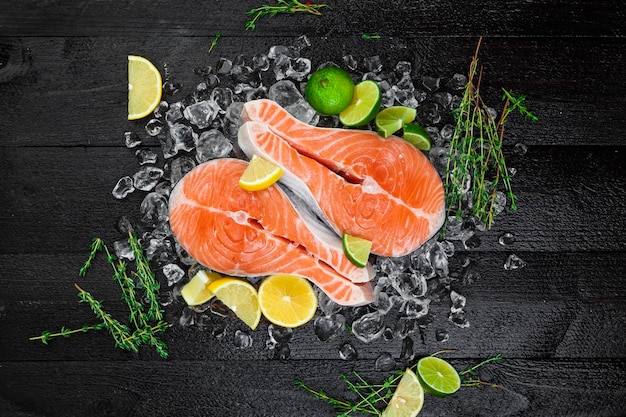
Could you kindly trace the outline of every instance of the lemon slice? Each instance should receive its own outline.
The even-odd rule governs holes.
[[[269,187],[279,180],[283,172],[282,168],[269,161],[262,158],[254,154],[239,180],[239,186],[246,191],[258,191],[263,190]]]
[[[366,266],[369,259],[372,243],[371,241],[361,238],[349,235],[350,234],[343,234],[342,241],[344,252],[350,261],[355,265],[362,268]]]
[[[422,408],[424,403],[424,391],[415,373],[408,367],[404,373],[391,399],[382,414],[383,417],[414,417],[418,415]]]
[[[162,79],[158,70],[150,61],[140,56],[128,55],[128,120],[136,120],[145,117],[154,111],[160,102],[162,94]]]
[[[278,274],[267,277],[263,280],[258,290],[260,307],[263,314],[270,322],[281,327],[292,328],[301,326],[311,320],[317,309],[318,301],[314,290],[309,281],[299,276],[283,274]]]
[[[428,132],[421,126],[416,124],[405,124],[403,127],[403,138],[410,143],[420,150],[430,150],[431,144]]]
[[[248,282],[240,279],[232,278],[221,278],[211,282],[208,286],[208,290],[212,292],[215,296],[234,312],[236,316],[249,326],[253,330],[258,326],[261,316],[261,311],[259,307],[258,294],[256,289]]]
[[[192,278],[181,290],[181,295],[185,301],[189,306],[193,306],[203,304],[210,300],[214,295],[208,288],[208,284],[222,277],[220,274],[203,270],[199,270]]]
[[[416,109],[403,106],[393,106],[381,110],[375,117],[376,130],[381,136],[386,137],[390,136],[402,128],[406,124],[412,122],[416,116]]]
[[[455,393],[460,387],[461,383],[459,373],[447,361],[433,356],[428,356],[419,360],[417,364],[417,374],[422,385],[425,391],[435,396],[444,397]]]
[[[369,80],[365,80],[355,86],[352,102],[348,106],[348,107],[339,114],[339,120],[344,126],[351,127],[359,127],[365,125],[374,119],[379,109],[381,101],[381,94],[379,86],[375,81]]]

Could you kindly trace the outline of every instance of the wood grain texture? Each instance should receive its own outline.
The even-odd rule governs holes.
[[[261,19],[255,31],[245,31],[246,11],[264,2],[191,0],[138,2],[32,0],[0,2],[0,303],[0,417],[167,416],[336,416],[333,408],[294,386],[295,378],[342,398],[348,394],[339,376],[356,370],[374,383],[389,375],[374,370],[375,360],[383,352],[391,353],[399,370],[436,351],[454,349],[445,355],[458,370],[500,352],[505,360],[482,369],[479,377],[502,388],[465,388],[446,400],[428,396],[421,416],[585,416],[620,417],[626,414],[626,195],[625,135],[626,83],[625,9],[622,1],[484,0],[479,2],[374,0],[330,2],[322,17],[302,14]],[[479,37],[484,36],[479,59],[483,66],[482,93],[492,106],[499,107],[502,86],[526,95],[528,106],[540,116],[535,124],[512,118],[507,128],[505,148],[508,164],[518,170],[512,180],[520,209],[500,214],[492,230],[477,234],[481,244],[471,250],[456,242],[456,253],[450,260],[451,288],[467,297],[468,328],[455,327],[448,319],[450,300],[432,302],[430,321],[411,334],[412,355],[402,356],[402,339],[361,343],[347,331],[324,343],[317,338],[312,322],[295,331],[287,360],[279,360],[275,349],[268,348],[268,322],[262,321],[248,349],[237,349],[232,341],[236,330],[250,331],[237,319],[212,317],[202,326],[180,326],[179,319],[185,307],[180,301],[166,307],[166,318],[172,325],[164,335],[171,357],[165,361],[147,347],[134,354],[117,349],[104,331],[80,334],[45,345],[27,338],[64,326],[77,327],[94,321],[88,306],[78,303],[74,282],[91,292],[115,316],[123,320],[128,313],[106,260],[99,256],[86,278],[77,275],[93,237],[102,237],[108,245],[124,237],[115,229],[121,214],[136,219],[145,192],[136,192],[123,200],[115,200],[110,193],[119,177],[133,174],[139,167],[132,150],[124,146],[124,131],[137,132],[145,140],[144,147],[158,151],[157,141],[146,138],[143,121],[126,121],[127,54],[139,54],[151,59],[168,79],[185,84],[182,92],[167,101],[182,100],[201,80],[193,69],[214,66],[220,57],[248,59],[274,45],[289,45],[305,34],[313,44],[302,53],[316,66],[331,61],[341,64],[349,53],[361,64],[364,58],[379,54],[386,72],[403,59],[413,64],[412,78],[419,88],[422,76],[448,77],[466,71]],[[338,352],[343,343],[352,343],[358,353],[357,360],[341,361]],[[510,253],[520,256],[528,265],[509,272],[502,267]],[[506,231],[515,234],[515,244],[502,247],[497,238]],[[164,300],[172,290],[155,263]],[[521,157],[513,152],[517,143],[527,144],[528,152]],[[468,261],[477,273],[470,281],[463,273]],[[211,54],[207,50],[217,30],[222,36]],[[450,333],[447,342],[436,341],[437,329]],[[344,312],[350,324],[357,312],[347,308]],[[380,39],[363,39],[362,34],[380,34]]]
[[[249,58],[260,52],[267,52],[272,45],[291,45],[295,39],[284,37],[259,38],[231,37],[224,34],[212,54],[207,53],[211,38],[177,37],[122,38],[109,36],[81,38],[36,37],[18,40],[34,56],[25,73],[0,84],[0,103],[7,109],[0,126],[4,130],[2,146],[46,146],[50,144],[73,146],[119,146],[116,136],[127,130],[144,131],[141,122],[125,122],[127,54],[145,55],[161,69],[166,67],[171,80],[186,85],[178,96],[166,98],[172,102],[184,98],[201,80],[192,69],[215,65],[220,56],[234,59],[242,53]],[[493,107],[500,107],[501,87],[528,95],[528,104],[540,117],[538,123],[512,123],[506,134],[513,143],[517,141],[532,145],[624,145],[624,134],[619,128],[626,102],[626,82],[621,75],[626,71],[626,45],[618,39],[558,38],[484,38],[480,58],[484,66],[483,93]],[[303,54],[311,60],[314,67],[328,61],[342,64],[342,57],[351,53],[360,63],[365,57],[380,55],[385,71],[392,71],[398,61],[405,60],[413,64],[413,77],[418,88],[424,75],[448,79],[456,73],[466,73],[479,37],[445,38],[385,38],[378,40],[365,40],[357,36],[340,38],[339,46],[335,37],[310,37],[312,45]],[[32,114],[38,107],[46,110]],[[13,45],[15,38],[4,42]],[[33,124],[39,133],[33,135]]]

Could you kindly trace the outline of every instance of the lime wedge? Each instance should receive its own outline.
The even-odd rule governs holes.
[[[208,288],[209,284],[217,279],[221,278],[220,274],[214,272],[210,272],[203,270],[199,270],[193,278],[181,289],[181,295],[185,301],[189,306],[193,306],[203,304],[211,299],[214,295]]]
[[[459,374],[449,363],[442,359],[430,356],[419,360],[417,364],[417,374],[420,382],[426,392],[439,397],[449,396],[459,390],[461,382]]]
[[[424,391],[415,373],[408,367],[404,373],[391,399],[382,414],[383,417],[414,417],[418,415],[422,408],[424,403]]]
[[[405,124],[403,127],[403,138],[410,143],[420,150],[430,150],[431,146],[430,139],[428,133],[422,126],[415,124]]]
[[[381,94],[379,86],[375,81],[369,80],[365,80],[355,86],[353,97],[351,102],[346,109],[339,114],[339,120],[344,126],[351,127],[359,127],[365,125],[374,119],[379,109],[381,100]]]
[[[404,125],[413,121],[416,116],[416,109],[403,106],[394,106],[383,109],[379,112],[375,118],[376,130],[382,137],[387,137],[401,129]]]
[[[351,262],[355,265],[362,268],[366,266],[369,259],[372,243],[371,241],[346,234],[345,233],[342,238],[343,248],[346,255]]]

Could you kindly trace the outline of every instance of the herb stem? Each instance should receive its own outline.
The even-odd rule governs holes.
[[[256,28],[256,24],[259,19],[265,16],[271,17],[280,13],[293,14],[299,12],[304,12],[318,16],[322,14],[320,10],[328,5],[324,4],[314,4],[309,1],[303,3],[297,0],[277,0],[277,4],[272,6],[268,5],[264,5],[247,11],[246,14],[253,17],[245,23],[246,30],[253,30]]]

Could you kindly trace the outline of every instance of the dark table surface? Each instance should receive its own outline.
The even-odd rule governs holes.
[[[375,369],[375,361],[384,352],[392,354],[400,370],[422,357],[447,348],[445,356],[458,369],[499,353],[504,360],[484,367],[481,378],[500,387],[463,388],[449,399],[427,397],[422,416],[626,416],[626,183],[625,148],[626,72],[625,11],[622,1],[527,0],[462,2],[448,1],[331,1],[321,16],[298,14],[261,19],[255,30],[245,30],[246,11],[263,3],[251,1],[193,0],[137,2],[36,1],[2,2],[0,9],[0,219],[0,416],[330,416],[336,414],[331,406],[296,387],[296,379],[344,399],[348,394],[339,376],[355,370],[374,383],[390,375]],[[91,332],[44,343],[28,340],[44,331],[78,327],[95,321],[86,305],[78,303],[74,282],[93,293],[117,317],[126,311],[104,259],[99,256],[86,278],[77,276],[93,237],[101,237],[109,246],[123,238],[116,225],[122,214],[135,218],[145,192],[136,192],[119,201],[110,194],[118,179],[139,169],[133,150],[125,147],[124,132],[136,132],[144,141],[141,147],[159,152],[158,142],[145,134],[145,121],[127,121],[127,54],[142,55],[153,61],[167,79],[184,85],[178,95],[165,98],[171,102],[184,99],[202,79],[193,69],[217,65],[218,59],[266,53],[272,45],[292,45],[304,34],[312,45],[301,52],[315,67],[330,60],[341,65],[349,53],[358,61],[378,54],[387,72],[399,61],[411,61],[413,82],[419,87],[423,76],[447,78],[466,72],[480,36],[484,97],[499,108],[501,86],[523,94],[540,120],[533,123],[512,117],[505,135],[505,147],[517,172],[512,181],[520,209],[499,214],[492,230],[477,233],[481,245],[471,249],[458,245],[450,264],[453,288],[466,297],[469,328],[460,328],[448,321],[449,300],[431,305],[432,319],[410,335],[415,357],[402,357],[402,339],[362,343],[347,331],[324,343],[316,337],[312,322],[295,331],[287,354],[267,346],[267,321],[250,334],[254,343],[248,348],[235,348],[234,333],[246,327],[234,319],[226,319],[223,331],[180,325],[181,307],[164,307],[171,326],[164,335],[171,356],[163,360],[149,347],[132,354],[116,348],[106,332]],[[526,261],[526,267],[508,272],[502,265],[511,253]],[[473,262],[480,277],[472,282],[461,279],[465,260]],[[357,350],[357,359],[342,360],[337,352],[347,342]],[[515,235],[515,243],[503,247],[497,240],[505,231]],[[448,332],[448,341],[437,341],[436,330]],[[217,31],[222,34],[211,53],[208,48]],[[525,155],[514,154],[521,143],[527,147]],[[163,295],[171,291],[160,274]],[[381,36],[366,40],[362,34]]]

